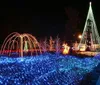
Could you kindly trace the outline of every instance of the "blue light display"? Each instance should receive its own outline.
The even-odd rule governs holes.
[[[100,62],[100,60],[96,58],[78,58],[74,56],[67,55],[65,56],[61,55],[57,56],[54,54],[44,54],[46,55],[30,56],[26,56],[22,58],[10,58],[6,56],[1,56],[0,59],[0,85],[78,85],[83,78],[84,75],[92,71],[94,67],[96,67]]]

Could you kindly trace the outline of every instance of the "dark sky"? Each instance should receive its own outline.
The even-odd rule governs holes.
[[[6,36],[12,32],[17,32],[22,33],[27,32],[25,33],[30,33],[38,38],[43,38],[47,36],[48,38],[50,35],[54,37],[58,35],[59,35],[60,38],[65,39],[71,39],[75,33],[76,34],[82,32],[86,18],[89,4],[89,0],[68,0],[70,1],[66,0],[65,2],[59,2],[62,0],[55,2],[51,2],[47,0],[47,2],[44,2],[41,0],[41,3],[40,1],[34,2],[34,0],[31,1],[31,2],[27,0],[28,1],[20,0],[16,0],[11,1],[4,1],[0,3],[0,41],[2,42],[5,38]],[[95,0],[94,1],[92,0],[93,9],[94,15],[97,25],[98,28],[100,28],[99,20],[100,20],[99,12],[100,4]]]

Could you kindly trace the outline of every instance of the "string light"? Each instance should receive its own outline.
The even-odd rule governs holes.
[[[60,55],[56,57],[56,54],[41,54],[43,55],[31,56],[26,56],[22,58],[23,57],[17,58],[10,58],[6,56],[5,57],[3,56],[0,57],[0,84],[3,85],[36,85],[67,85],[65,84],[78,85],[80,83],[83,78],[83,76],[92,71],[94,67],[95,67],[100,63],[99,59],[95,58],[85,58],[81,59],[74,56],[66,55],[64,56]]]

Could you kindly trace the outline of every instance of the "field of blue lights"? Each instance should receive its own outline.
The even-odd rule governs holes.
[[[68,55],[64,56],[62,55],[56,56],[56,54],[41,54],[43,55],[35,56],[24,56],[22,59],[21,57],[17,58],[13,58],[5,56],[1,56],[0,59],[0,85],[79,85],[84,76],[85,75],[93,70],[100,62],[100,60],[96,58],[80,58],[73,56]]]

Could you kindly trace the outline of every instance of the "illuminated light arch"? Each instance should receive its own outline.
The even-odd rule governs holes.
[[[9,57],[13,51],[14,49],[14,52],[19,53],[19,56],[23,57],[25,52],[30,52],[32,56],[33,52],[36,52],[34,53],[38,54],[38,50],[40,54],[41,52],[40,46],[36,38],[30,34],[26,33],[22,34],[16,33],[18,32],[14,32],[10,34],[9,34],[4,41],[1,47],[1,54],[6,54],[4,53],[9,54]],[[26,43],[27,41],[27,49],[25,49]]]

